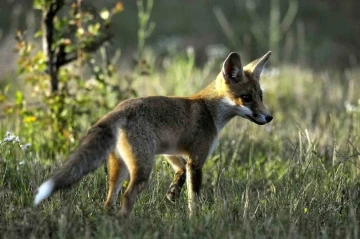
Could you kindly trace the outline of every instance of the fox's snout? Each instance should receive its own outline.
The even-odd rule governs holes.
[[[251,120],[257,124],[262,125],[263,125],[272,121],[273,120],[273,116],[268,113],[264,114],[253,114],[253,116]]]
[[[272,121],[273,117],[273,116],[269,114],[270,115],[266,115],[265,118],[267,122],[268,123]]]

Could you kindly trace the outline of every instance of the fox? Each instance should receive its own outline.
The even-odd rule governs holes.
[[[101,164],[106,163],[108,175],[108,191],[104,207],[111,207],[115,204],[124,182],[130,175],[128,186],[122,196],[120,211],[121,217],[129,217],[138,197],[146,186],[152,172],[156,155],[164,155],[174,171],[174,177],[165,196],[171,202],[175,202],[179,197],[183,186],[186,181],[188,208],[191,216],[194,213],[200,193],[203,175],[202,169],[207,159],[213,152],[221,130],[234,116],[239,116],[259,125],[263,125],[272,121],[273,117],[263,103],[263,94],[260,85],[260,76],[271,55],[270,51],[261,57],[244,66],[239,53],[233,51],[227,56],[217,77],[206,87],[193,95],[184,97],[172,96],[151,96],[139,98],[128,99],[121,102],[112,110],[95,123],[61,167],[44,182],[40,185],[35,196],[34,205],[36,206],[57,191],[69,187],[80,180],[84,176],[98,168]]]

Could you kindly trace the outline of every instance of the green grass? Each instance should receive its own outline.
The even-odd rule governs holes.
[[[107,211],[102,207],[107,192],[106,175],[102,168],[84,178],[81,182],[70,189],[56,194],[36,208],[31,205],[37,186],[66,159],[66,155],[30,148],[24,153],[16,142],[2,142],[0,149],[0,238],[359,238],[360,216],[359,164],[360,156],[360,94],[359,71],[354,69],[343,73],[331,72],[314,72],[293,67],[282,67],[277,74],[264,74],[262,82],[266,90],[264,98],[265,104],[273,114],[274,120],[269,125],[259,126],[240,118],[233,119],[221,135],[218,147],[205,165],[201,201],[195,218],[188,219],[185,186],[178,204],[172,205],[163,198],[172,178],[171,168],[162,158],[158,159],[147,189],[141,195],[130,218],[124,221],[118,214],[118,209]],[[160,73],[153,73],[140,83],[139,95],[154,94],[158,91],[166,93],[188,93],[193,85],[199,88],[215,76],[208,70],[194,68],[184,57],[179,62],[171,62],[171,67]],[[5,119],[0,124],[1,139],[5,137],[6,130],[10,130],[13,120]],[[30,137],[33,141],[42,140],[45,134],[36,132]],[[163,88],[150,88],[153,81]],[[17,127],[17,133],[22,140],[21,127]],[[172,82],[176,82],[176,88],[171,88]],[[182,60],[186,71],[181,70]],[[189,80],[183,79],[185,73]],[[56,141],[55,137],[46,139]]]

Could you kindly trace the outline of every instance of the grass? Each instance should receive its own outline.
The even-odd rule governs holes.
[[[31,147],[24,152],[19,145],[23,145],[21,130],[14,132],[20,136],[20,143],[14,139],[10,142],[0,141],[0,238],[341,238],[359,238],[360,202],[359,196],[360,122],[359,82],[360,72],[354,69],[341,73],[333,72],[315,72],[294,67],[283,67],[264,73],[262,80],[265,90],[264,103],[274,115],[274,121],[265,126],[258,126],[240,118],[235,119],[227,125],[221,135],[218,147],[205,165],[201,200],[196,217],[189,219],[186,204],[186,186],[177,205],[170,204],[163,198],[172,178],[172,171],[165,161],[159,156],[148,187],[137,202],[131,218],[125,220],[119,217],[118,209],[107,211],[101,208],[107,192],[106,175],[102,168],[87,176],[71,189],[56,194],[37,208],[32,207],[33,196],[39,184],[66,159],[66,155],[38,150]],[[176,62],[170,62],[169,68],[160,73],[155,72],[139,83],[139,95],[158,93],[187,93],[193,89],[189,85],[200,87],[214,77],[214,72],[206,68],[197,70],[185,56]],[[12,122],[9,118],[0,123],[0,135],[3,139]],[[32,141],[40,140],[42,134],[34,132]],[[152,81],[156,83],[160,88],[151,88]],[[176,83],[176,88],[171,88],[172,82]],[[184,74],[188,77],[185,81]]]

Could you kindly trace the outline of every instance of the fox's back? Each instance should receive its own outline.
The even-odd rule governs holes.
[[[109,114],[100,121],[106,121],[117,120],[120,116],[122,123],[119,128],[130,137],[132,133],[137,139],[153,143],[156,149],[156,154],[178,154],[186,153],[187,148],[196,137],[203,137],[205,134],[215,138],[216,132],[216,127],[213,121],[212,116],[203,99],[192,99],[184,97],[149,96],[151,97],[138,98],[126,100],[122,102]],[[138,142],[140,144],[145,142]]]

